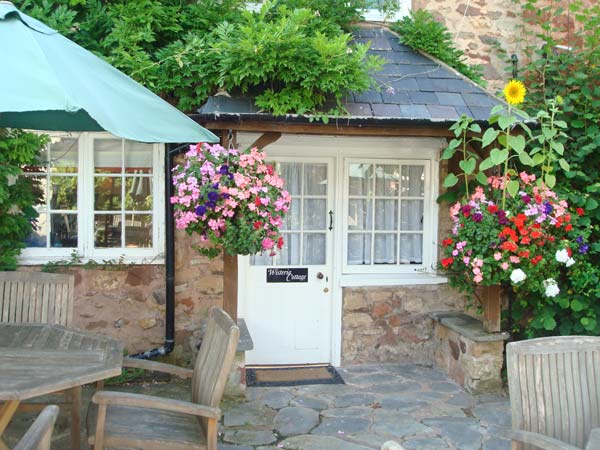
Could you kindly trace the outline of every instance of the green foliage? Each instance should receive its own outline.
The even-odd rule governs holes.
[[[243,0],[210,0],[199,2],[188,0],[115,0],[111,1],[25,0],[19,5],[23,11],[42,20],[84,47],[94,52],[184,111],[194,110],[211,95],[222,91],[257,95],[257,106],[279,115],[289,113],[316,113],[328,100],[335,103],[328,113],[343,114],[340,99],[349,90],[362,91],[370,87],[370,72],[377,70],[381,64],[377,58],[366,55],[367,46],[352,45],[350,36],[344,33],[353,21],[359,19],[364,0],[337,1],[323,0],[280,0],[273,3],[267,2],[258,14],[247,11]]]
[[[401,42],[406,45],[416,50],[420,50],[433,56],[452,67],[475,82],[481,85],[485,85],[482,68],[477,65],[470,65],[464,62],[465,57],[463,52],[455,46],[452,36],[446,26],[436,21],[430,12],[423,10],[412,10],[410,14],[392,25],[392,30],[398,33],[401,37]]]
[[[39,202],[39,191],[30,178],[20,176],[23,172],[22,167],[32,165],[36,162],[39,151],[47,141],[47,137],[16,130],[0,129],[0,270],[15,270],[19,253],[25,247],[24,240],[32,230],[32,224],[38,214],[32,205]]]
[[[64,272],[75,266],[87,270],[123,271],[135,265],[134,263],[126,263],[124,254],[117,259],[102,260],[102,262],[98,262],[92,259],[84,261],[75,249],[70,253],[70,259],[54,261],[50,261],[43,265],[41,269],[42,272],[55,273]]]
[[[600,4],[585,7],[581,1],[570,2],[568,11],[552,3],[544,6],[533,0],[515,0],[521,5],[526,22],[523,31],[525,43],[536,42],[524,47],[527,61],[524,76],[529,92],[526,100],[530,109],[539,108],[550,98],[559,98],[563,103],[561,110],[555,113],[554,122],[565,135],[557,139],[553,150],[556,157],[547,159],[545,165],[553,170],[556,191],[574,207],[582,208],[584,214],[577,218],[577,228],[589,244],[586,261],[573,267],[570,277],[562,281],[566,287],[556,301],[540,304],[537,298],[520,295],[513,308],[514,332],[530,337],[561,334],[600,334],[600,217],[598,168],[600,164],[600,60]],[[566,33],[563,27],[568,13],[576,30]],[[553,114],[551,103],[545,119]],[[546,128],[545,133],[552,132]]]

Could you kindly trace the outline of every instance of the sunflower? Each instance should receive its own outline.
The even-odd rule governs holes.
[[[511,105],[516,105],[521,104],[524,100],[526,93],[526,89],[524,85],[521,81],[515,80],[513,79],[506,85],[503,91],[505,97],[507,102]]]

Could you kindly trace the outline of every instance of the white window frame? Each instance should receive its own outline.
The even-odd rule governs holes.
[[[394,22],[408,15],[411,9],[412,0],[398,0],[399,6],[398,10],[395,15],[386,17],[382,11],[378,9],[366,9],[362,11],[362,16],[364,17],[364,21],[369,22]],[[246,8],[251,11],[256,12],[260,11],[261,7],[263,6],[263,2],[246,2]]]
[[[430,159],[367,158],[344,158],[343,189],[344,194],[343,215],[343,221],[342,274],[413,274],[417,272],[427,272],[431,271],[436,253],[434,246],[428,244],[436,242],[436,227],[434,223],[437,219],[437,211],[434,207],[435,201],[432,185],[434,171],[432,165],[434,160]],[[425,177],[423,221],[422,242],[422,264],[374,264],[356,265],[348,264],[348,239],[349,233],[348,227],[349,201],[349,166],[356,163],[378,165],[418,165],[424,167]],[[388,199],[400,198],[396,196]],[[400,202],[397,207],[400,209]],[[372,241],[372,250],[374,245]]]
[[[78,158],[78,185],[77,206],[78,232],[78,248],[58,248],[54,247],[46,248],[28,247],[21,252],[19,263],[23,265],[35,265],[71,259],[72,254],[75,250],[83,263],[92,260],[101,263],[106,260],[117,260],[122,259],[125,263],[148,264],[159,264],[164,262],[164,210],[164,153],[165,149],[163,144],[152,144],[153,160],[152,188],[153,204],[152,210],[147,212],[152,215],[153,230],[152,234],[153,244],[152,248],[94,248],[94,166],[93,143],[95,139],[122,139],[109,133],[62,133],[48,132],[51,138],[68,137],[77,138],[79,147]]]

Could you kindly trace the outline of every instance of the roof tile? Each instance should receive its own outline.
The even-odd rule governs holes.
[[[372,107],[374,116],[383,117],[398,117],[400,113],[400,109],[399,105],[395,104],[373,104]]]
[[[437,119],[449,119],[454,120],[459,118],[458,114],[454,107],[450,106],[426,105],[432,118]]]
[[[439,92],[435,94],[437,98],[440,105],[447,106],[467,106],[461,94],[454,93]]]
[[[347,103],[345,106],[348,111],[350,115],[360,117],[372,117],[373,113],[371,109],[371,105],[368,103]]]
[[[400,105],[401,117],[405,117],[417,119],[430,119],[431,115],[427,107],[423,105]]]
[[[413,92],[409,92],[408,94],[412,104],[424,104],[424,105],[428,104],[435,105],[439,103],[436,94],[431,92],[426,92],[417,91]]]

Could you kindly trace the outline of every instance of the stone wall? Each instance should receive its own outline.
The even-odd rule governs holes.
[[[395,286],[355,288],[343,288],[342,345],[342,363],[369,362],[411,362],[429,364],[433,364],[433,324],[427,313],[434,311],[463,310],[464,300],[445,284],[435,285]]]

